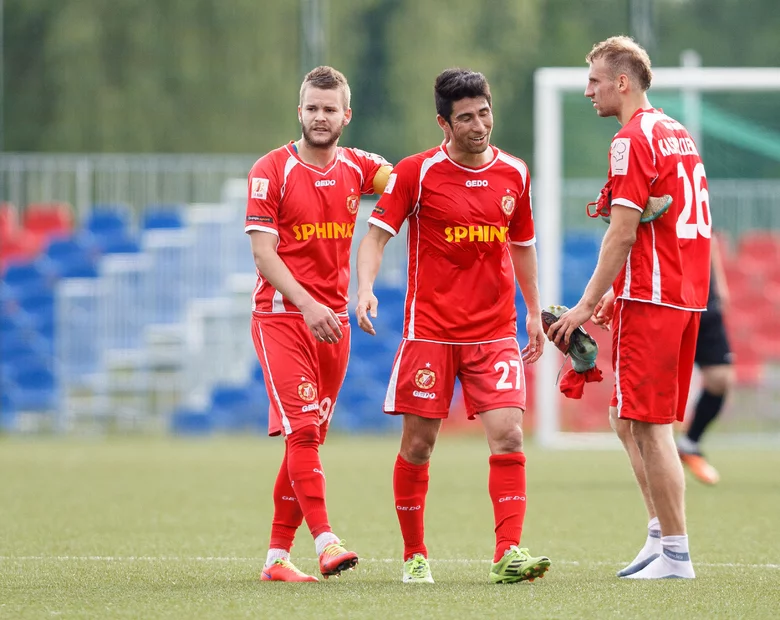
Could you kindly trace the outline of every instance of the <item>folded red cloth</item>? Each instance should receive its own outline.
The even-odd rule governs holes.
[[[602,371],[595,366],[594,367],[581,373],[579,373],[571,369],[565,373],[560,382],[560,390],[567,398],[578,399],[582,399],[584,388],[584,384],[592,382],[601,382],[603,379]]]

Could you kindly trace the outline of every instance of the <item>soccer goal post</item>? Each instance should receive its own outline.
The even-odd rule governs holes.
[[[534,209],[538,239],[540,292],[542,305],[562,302],[562,211],[564,94],[574,92],[584,93],[588,77],[588,68],[559,68],[548,67],[538,69],[535,74],[534,129]],[[695,138],[697,94],[707,91],[731,92],[738,91],[780,91],[780,68],[708,68],[685,66],[655,69],[650,97],[659,90],[675,90],[682,93],[686,111],[679,120],[688,124]],[[553,346],[547,346],[538,366],[535,378],[536,402],[536,440],[544,447],[603,446],[607,442],[615,445],[616,439],[604,433],[565,432],[561,424],[561,397],[556,382],[561,356]],[[607,366],[612,362],[609,352],[601,351],[600,356],[601,364]],[[604,181],[606,181],[608,141],[603,144],[604,160]],[[608,402],[604,402],[604,415],[606,419]],[[589,105],[583,96],[583,106]],[[583,290],[588,281],[582,281]]]

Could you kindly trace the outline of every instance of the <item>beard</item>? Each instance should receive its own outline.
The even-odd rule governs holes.
[[[484,152],[488,149],[490,142],[490,134],[488,133],[483,144],[479,145],[473,143],[471,139],[468,138],[456,139],[456,144],[461,151],[471,154],[480,154]]]
[[[329,133],[316,132],[312,129],[308,129],[302,123],[302,134],[305,141],[310,147],[317,148],[328,148],[334,145],[339,139],[343,131],[343,127],[339,127],[337,130],[327,132]]]

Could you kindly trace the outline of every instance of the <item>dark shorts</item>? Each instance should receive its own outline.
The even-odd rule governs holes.
[[[695,356],[695,363],[701,367],[731,364],[733,356],[728,340],[722,313],[718,311],[709,310],[702,313],[698,335]]]

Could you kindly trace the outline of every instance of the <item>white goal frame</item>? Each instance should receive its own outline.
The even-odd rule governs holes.
[[[542,306],[560,302],[562,291],[561,187],[563,176],[563,128],[562,95],[566,92],[584,92],[588,78],[588,68],[568,68],[546,67],[535,71],[534,122],[534,210],[539,248],[539,285]],[[689,66],[654,69],[651,93],[663,89],[680,90],[684,95],[684,100],[694,114],[696,97],[702,91],[780,91],[780,68],[707,68]],[[560,396],[556,381],[561,358],[549,344],[538,363],[535,381],[536,397],[536,441],[542,446],[550,448],[599,447],[620,445],[611,433],[564,432],[560,427]],[[608,404],[604,403],[604,414],[606,418]],[[607,142],[604,146],[606,163]]]

